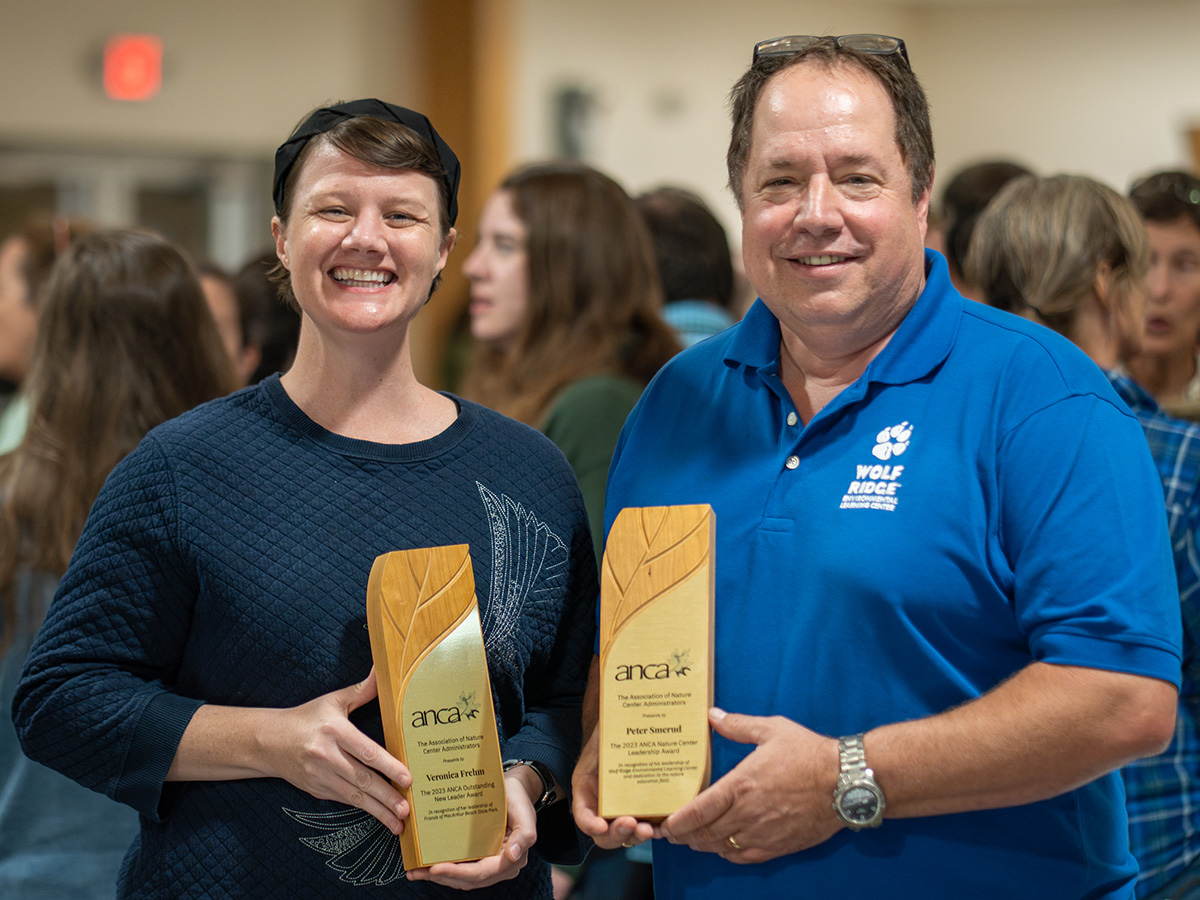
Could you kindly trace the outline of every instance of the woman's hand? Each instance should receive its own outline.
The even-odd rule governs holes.
[[[407,802],[391,782],[407,787],[411,782],[411,776],[406,767],[348,721],[350,713],[378,697],[378,691],[374,668],[364,682],[324,695],[298,707],[280,711],[276,733],[262,737],[272,749],[270,756],[278,776],[317,798],[337,801],[360,808],[380,821],[393,833],[399,835],[409,811]]]
[[[515,878],[527,863],[529,850],[537,840],[537,825],[530,785],[520,770],[525,769],[537,784],[534,789],[540,794],[541,782],[537,775],[526,767],[516,767],[505,774],[507,817],[506,835],[499,854],[473,862],[441,863],[425,868],[409,870],[407,876],[410,881],[431,881],[460,890],[472,890]]]
[[[373,668],[365,681],[319,697],[295,708],[279,709],[201,706],[188,724],[167,777],[168,781],[214,781],[258,777],[279,777],[317,798],[338,801],[364,810],[384,824],[392,833],[399,835],[409,811],[408,803],[392,781],[406,787],[412,783],[408,769],[350,722],[349,714],[379,696]]]

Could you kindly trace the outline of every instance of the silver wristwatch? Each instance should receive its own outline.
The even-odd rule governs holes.
[[[874,778],[873,771],[867,767],[862,734],[839,738],[839,752],[840,770],[834,793],[833,807],[838,818],[849,828],[856,831],[881,825],[886,805],[882,791]]]

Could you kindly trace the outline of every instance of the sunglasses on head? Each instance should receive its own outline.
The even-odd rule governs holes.
[[[853,34],[840,36],[822,35],[793,35],[762,41],[755,45],[752,61],[756,61],[761,57],[784,56],[796,54],[819,42],[834,41],[839,48],[879,55],[899,55],[911,70],[911,66],[904,41],[895,37],[878,34]]]
[[[1180,201],[1195,206],[1200,206],[1200,179],[1181,172],[1167,172],[1154,175],[1136,182],[1131,189],[1131,197],[1147,199],[1166,194],[1170,194]]]

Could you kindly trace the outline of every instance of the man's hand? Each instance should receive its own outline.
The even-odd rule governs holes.
[[[629,816],[621,816],[610,822],[598,814],[598,788],[599,748],[598,729],[594,729],[590,738],[583,747],[581,757],[572,774],[572,813],[580,830],[592,838],[598,847],[607,849],[638,844],[657,836],[653,827],[648,823]]]
[[[694,850],[716,853],[735,863],[759,863],[821,844],[842,827],[831,806],[839,765],[836,739],[821,736],[782,716],[765,717],[731,714],[715,708],[710,711],[710,721],[715,731],[729,740],[758,745],[742,762],[661,824],[661,835],[673,843],[689,845]]]
[[[515,878],[527,863],[529,850],[537,840],[537,819],[529,789],[516,770],[505,774],[507,816],[506,835],[499,854],[478,861],[455,863],[441,863],[425,868],[409,870],[407,876],[410,881],[430,881],[460,890],[472,890]]]

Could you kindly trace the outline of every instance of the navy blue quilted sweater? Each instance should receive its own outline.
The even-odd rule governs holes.
[[[288,708],[364,679],[372,665],[364,608],[369,571],[376,556],[390,550],[467,543],[471,552],[503,755],[543,761],[566,787],[579,746],[579,711],[593,644],[596,565],[582,500],[571,470],[555,446],[533,430],[464,400],[456,423],[430,441],[385,446],[336,436],[309,420],[273,379],[204,406],[156,429],[114,470],[93,508],[71,564],[32,651],[14,703],[15,720],[27,755],[139,810],[143,827],[122,868],[119,896],[127,898],[228,897],[256,898],[441,896],[456,892],[403,879],[397,839],[360,810],[313,798],[280,779],[169,783],[163,781],[192,712],[203,703]],[[538,843],[519,878],[482,892],[487,897],[551,897],[547,861],[577,860],[584,846],[564,802],[541,813]],[[382,743],[379,704],[372,702],[352,715],[357,726]]]

